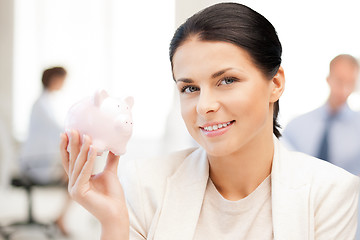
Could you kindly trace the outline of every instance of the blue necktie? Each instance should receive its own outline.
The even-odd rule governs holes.
[[[334,115],[329,115],[327,118],[325,123],[325,127],[323,135],[319,146],[319,150],[317,156],[319,158],[326,161],[330,162],[329,159],[329,134],[334,117]]]

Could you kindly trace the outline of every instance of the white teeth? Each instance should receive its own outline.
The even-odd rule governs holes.
[[[213,131],[221,128],[226,127],[231,124],[231,121],[226,123],[220,124],[218,124],[211,126],[204,127],[204,130],[209,131]]]

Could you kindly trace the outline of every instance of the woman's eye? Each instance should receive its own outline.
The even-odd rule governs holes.
[[[199,88],[195,86],[186,86],[182,88],[181,92],[190,93],[194,92],[199,90]]]
[[[221,85],[225,85],[233,83],[235,80],[236,79],[230,78],[224,78],[220,83]]]

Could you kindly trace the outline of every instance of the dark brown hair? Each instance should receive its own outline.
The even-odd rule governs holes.
[[[47,89],[50,85],[54,78],[55,77],[65,77],[67,73],[65,69],[62,67],[55,67],[47,69],[43,72],[42,78],[42,82],[44,89]]]
[[[231,43],[244,49],[252,58],[253,62],[264,75],[267,79],[272,79],[278,71],[281,61],[282,47],[274,27],[265,17],[248,7],[237,3],[219,3],[204,9],[191,17],[177,29],[171,41],[169,52],[172,69],[173,67],[173,57],[178,47],[188,39],[194,36],[203,41],[222,41]],[[273,133],[279,138],[281,135],[278,128],[280,128],[277,118],[279,111],[279,101],[274,102],[273,123]]]

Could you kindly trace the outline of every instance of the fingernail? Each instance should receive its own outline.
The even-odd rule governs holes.
[[[67,129],[66,132],[67,135],[70,140],[71,138],[71,134],[72,136],[71,132],[73,131]]]
[[[87,135],[85,134],[83,134],[83,143],[87,143],[89,139]]]
[[[89,148],[89,150],[88,155],[91,156],[94,154],[94,147],[91,145]]]

